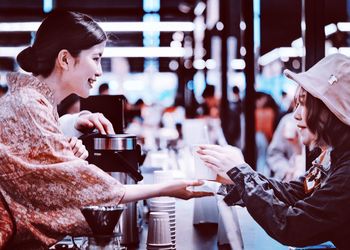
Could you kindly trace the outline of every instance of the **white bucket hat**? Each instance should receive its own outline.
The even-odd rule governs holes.
[[[341,54],[332,54],[332,55],[325,57],[307,71],[302,73],[295,73],[289,70],[285,70],[284,73],[287,77],[293,80],[297,83],[309,93],[323,102],[336,117],[346,124],[350,126],[350,58]]]

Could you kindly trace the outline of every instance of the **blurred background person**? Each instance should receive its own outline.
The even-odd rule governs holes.
[[[80,98],[79,96],[75,94],[71,94],[60,102],[61,103],[57,106],[57,110],[60,117],[66,114],[72,114],[79,113],[80,111]]]
[[[271,142],[267,150],[267,154],[266,161],[267,165],[271,172],[271,176],[276,178],[280,180],[289,181],[293,180],[300,175],[305,171],[305,159],[302,154],[303,148],[298,135],[296,123],[293,117],[293,113],[288,113],[282,118],[275,131]]]
[[[215,96],[215,86],[213,85],[211,85],[207,84],[202,94],[202,97],[204,101],[199,106],[197,110],[197,114],[200,116],[205,116],[218,117],[219,115],[219,101]]]
[[[109,95],[109,84],[105,82],[106,83],[102,83],[99,87],[99,91],[98,89],[99,92],[99,95]]]
[[[270,142],[272,138],[276,125],[279,114],[279,108],[274,100],[271,95],[261,92],[256,92],[256,101],[255,105],[256,105],[255,115],[256,125],[255,123],[256,129],[256,137],[257,159],[257,171],[264,174],[269,175],[269,170],[266,166],[266,159],[267,149]]]
[[[242,102],[240,96],[240,91],[238,87],[236,86],[235,85],[232,89],[233,96],[233,100],[229,102],[228,117],[226,124],[222,124],[223,133],[224,133],[227,143],[233,146],[241,147],[241,120],[242,106]]]

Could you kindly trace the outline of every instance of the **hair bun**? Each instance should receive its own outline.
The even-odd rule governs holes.
[[[20,67],[24,70],[28,72],[32,72],[33,73],[37,72],[37,60],[35,50],[33,47],[29,46],[20,52],[17,56],[17,61]]]

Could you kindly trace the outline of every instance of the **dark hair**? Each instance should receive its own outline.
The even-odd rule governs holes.
[[[205,98],[209,97],[213,97],[215,93],[215,86],[213,85],[209,85],[210,84],[206,85],[206,86],[202,94],[202,97]]]
[[[238,86],[233,86],[232,88],[232,92],[235,94],[239,94],[240,92],[240,90]]]
[[[307,92],[306,93],[306,98],[305,102],[306,110],[306,123],[310,131],[316,135],[316,142],[317,146],[321,146],[325,144],[333,147],[337,147],[346,145],[350,145],[350,126],[349,126],[338,119],[327,107],[320,99],[316,98]]]
[[[1,85],[0,83],[0,93],[6,93],[8,90],[8,86],[6,85]]]
[[[40,26],[36,34],[35,40],[32,46],[25,49],[18,54],[17,61],[21,68],[28,72],[31,72],[35,75],[41,75],[45,77],[51,74],[55,65],[55,61],[60,50],[67,49],[73,57],[77,57],[82,50],[88,49],[95,45],[107,40],[107,35],[93,19],[87,15],[76,12],[56,10],[50,13],[44,20]]]
[[[71,94],[68,96],[59,103],[57,107],[57,111],[60,117],[68,113],[68,109],[77,102],[80,101],[80,97],[78,95],[74,94]]]
[[[102,83],[99,87],[99,94],[100,94],[105,91],[108,90],[109,90],[109,86],[108,83]]]

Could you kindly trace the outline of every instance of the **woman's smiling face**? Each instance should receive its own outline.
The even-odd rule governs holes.
[[[75,64],[71,73],[69,77],[70,87],[73,93],[75,93],[80,96],[84,98],[89,97],[89,91],[93,86],[96,81],[97,77],[101,76],[102,74],[101,60],[102,54],[106,44],[106,41],[96,45],[86,50],[82,50],[79,55],[75,60]]]

